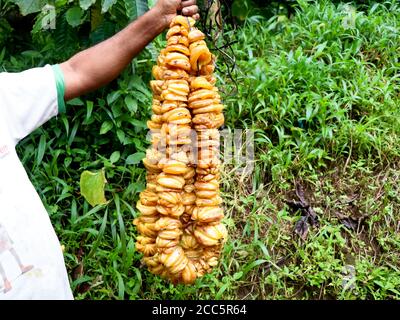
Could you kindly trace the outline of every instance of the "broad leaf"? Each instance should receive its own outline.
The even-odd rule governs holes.
[[[104,188],[106,183],[105,172],[104,167],[101,171],[95,172],[85,171],[81,174],[80,185],[80,191],[88,203],[94,207],[94,206],[107,203],[104,192]]]
[[[120,158],[120,153],[119,151],[115,151],[115,153],[114,151],[110,157],[110,162],[113,164],[117,162]]]
[[[102,125],[100,129],[100,135],[105,134],[112,129],[114,125],[113,124],[113,123],[109,121],[105,121]]]
[[[80,0],[79,3],[80,7],[84,10],[86,11],[89,7],[97,1],[95,0]]]
[[[129,156],[126,160],[126,164],[131,165],[135,165],[141,162],[142,159],[145,158],[146,154],[141,152],[140,152],[133,154]]]
[[[69,24],[73,27],[76,27],[80,25],[82,21],[82,18],[83,12],[81,8],[77,6],[70,8],[66,13],[66,19]]]
[[[23,15],[27,15],[33,13],[41,11],[42,9],[46,4],[46,0],[13,0],[10,2],[13,2],[19,6],[21,14]]]
[[[118,1],[116,0],[102,0],[102,13],[104,13],[108,12],[111,7]]]
[[[125,99],[125,103],[127,107],[131,113],[135,113],[136,112],[138,107],[137,100],[136,100],[130,96],[127,96]]]
[[[112,103],[116,101],[121,95],[120,91],[114,91],[110,93],[107,97],[107,101],[108,105],[112,105]]]
[[[124,1],[124,3],[126,14],[129,18],[131,21],[136,19],[137,17],[137,9],[135,4],[134,1]]]
[[[126,9],[126,14],[129,18],[130,20],[134,20],[146,13],[149,9],[149,4],[147,0],[138,0],[134,1],[124,1],[125,11]]]

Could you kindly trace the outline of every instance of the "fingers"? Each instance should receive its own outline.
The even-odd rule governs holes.
[[[186,1],[182,1],[182,14],[186,16],[193,16],[194,19],[196,19],[195,15],[199,16],[198,15],[199,9],[197,5],[196,4],[197,1],[195,0],[184,0]]]
[[[194,0],[183,0],[181,4],[182,6],[182,8],[190,6],[196,5],[196,2],[198,1]]]
[[[198,14],[199,9],[198,9],[197,5],[190,5],[192,6],[184,7],[183,7],[182,11],[183,15],[188,16],[193,16],[197,14]]]

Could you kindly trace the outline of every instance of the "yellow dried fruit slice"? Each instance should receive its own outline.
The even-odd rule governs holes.
[[[181,15],[177,15],[171,22],[170,27],[171,28],[178,25],[183,27],[187,30],[190,30],[191,27],[191,25],[192,27],[190,18]]]
[[[191,43],[203,40],[205,39],[205,34],[199,30],[194,28],[188,33],[189,44],[190,43]]]
[[[213,104],[205,107],[194,109],[192,111],[194,115],[205,113],[221,113],[225,107],[221,104]],[[214,101],[212,102],[214,103]]]
[[[227,232],[226,227],[222,224],[220,223],[216,225],[211,225],[199,226],[195,229],[194,234],[197,239],[202,245],[207,246],[215,246],[219,244],[224,241],[227,237]]]
[[[211,99],[207,99],[203,100],[200,100],[189,103],[188,107],[192,109],[202,108],[207,107],[214,104],[214,101]]]
[[[166,53],[172,52],[176,52],[181,53],[187,56],[190,56],[190,50],[185,46],[181,44],[171,44],[166,47]]]
[[[194,210],[192,217],[193,220],[197,220],[198,222],[203,223],[217,222],[222,220],[224,216],[224,214],[223,209],[217,206],[207,206],[203,207],[199,207]]]

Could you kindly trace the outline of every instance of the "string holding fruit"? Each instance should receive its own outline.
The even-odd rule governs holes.
[[[140,234],[137,238],[136,249],[144,254],[143,261],[151,272],[168,279],[174,283],[183,283],[190,284],[216,266],[224,243],[227,238],[227,230],[221,222],[224,216],[220,194],[220,161],[219,157],[220,137],[218,129],[224,124],[223,106],[216,86],[216,79],[213,74],[215,69],[215,58],[207,47],[204,33],[197,29],[193,19],[178,15],[173,20],[167,33],[167,47],[162,50],[152,71],[155,80],[150,83],[153,94],[152,117],[147,123],[152,135],[151,147],[147,150],[146,157],[143,162],[147,170],[146,189],[140,194],[140,198],[136,206],[140,214],[134,222]]]

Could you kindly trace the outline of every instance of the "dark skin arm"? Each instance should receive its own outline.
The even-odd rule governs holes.
[[[182,10],[182,14],[188,16],[192,16],[196,19],[199,18],[196,0],[159,0],[154,8],[109,39],[77,54],[67,61],[59,65],[64,74],[65,84],[65,100],[67,101],[86,93],[97,89],[105,85],[115,79],[132,60],[136,56],[159,34],[168,27],[173,18],[177,15],[178,10]]]

